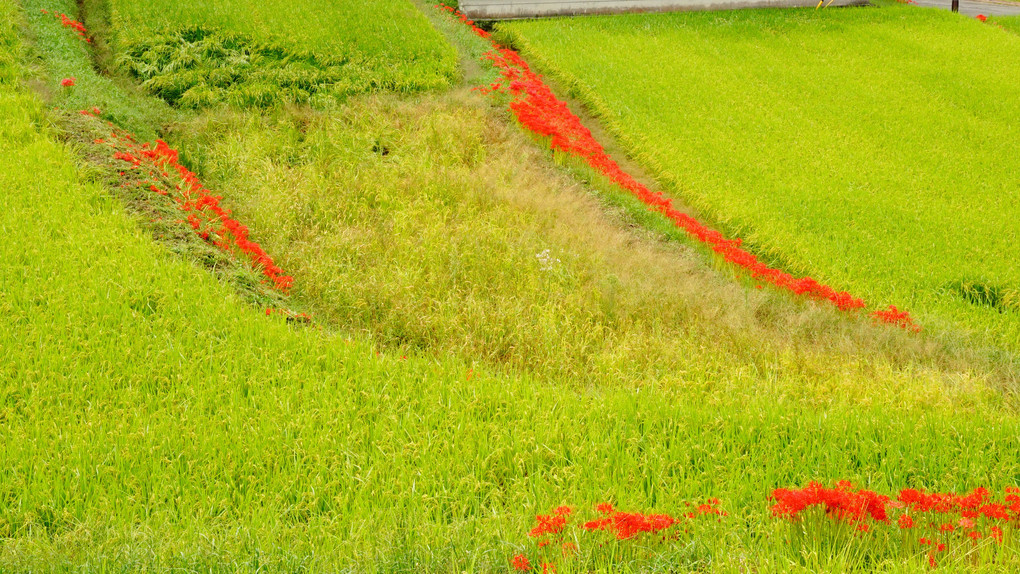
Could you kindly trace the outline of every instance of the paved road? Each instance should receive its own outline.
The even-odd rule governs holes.
[[[988,16],[1003,16],[1020,15],[1020,2],[989,2],[977,0],[960,0],[960,13],[965,15],[974,16],[981,14]],[[915,0],[916,4],[923,7],[943,8],[947,10],[951,9],[951,0]]]

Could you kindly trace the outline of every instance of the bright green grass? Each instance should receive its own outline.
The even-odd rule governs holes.
[[[429,23],[423,14],[408,0],[344,0],[325,2],[310,0],[230,0],[211,2],[196,0],[161,0],[142,2],[126,0],[112,0],[112,28],[118,36],[117,49],[122,51],[150,40],[153,35],[184,27],[203,27],[245,34],[260,42],[277,42],[288,48],[347,63],[346,70],[357,84],[365,89],[385,89],[397,91],[415,91],[447,87],[458,76],[456,52]]]
[[[523,21],[500,25],[536,62],[559,78],[604,118],[631,153],[683,199],[730,232],[748,240],[753,249],[793,272],[807,274],[862,296],[877,307],[892,304],[909,310],[933,331],[962,330],[985,335],[1015,353],[1020,347],[1020,244],[1016,222],[1020,214],[1020,137],[1015,120],[1020,114],[1020,92],[1016,89],[1020,64],[1020,37],[946,12],[884,4],[876,9],[738,11],[730,13],[685,13]],[[965,299],[959,287],[970,282],[977,303]]]
[[[19,86],[13,8],[0,3],[0,153],[6,159],[0,182],[6,193],[0,219],[0,558],[0,571],[208,571],[506,572],[510,555],[531,547],[526,535],[533,514],[563,502],[584,506],[610,498],[624,508],[676,512],[682,500],[718,495],[732,513],[723,537],[704,537],[657,562],[610,563],[599,548],[585,547],[578,571],[682,571],[694,568],[767,572],[796,571],[779,529],[767,518],[766,493],[777,486],[846,477],[882,490],[914,485],[957,490],[983,484],[995,489],[1020,482],[1020,420],[994,395],[960,375],[957,389],[924,384],[921,372],[866,379],[795,363],[780,369],[730,356],[728,370],[690,375],[687,384],[636,384],[628,379],[580,388],[476,367],[470,382],[465,361],[435,354],[378,357],[363,339],[350,340],[318,328],[293,328],[250,307],[210,275],[152,243],[103,188],[89,182],[70,151],[54,141],[43,105]],[[879,544],[866,556],[829,548],[804,558],[811,570],[916,570],[921,560]],[[706,338],[690,358],[718,363],[715,339]],[[431,144],[442,150],[470,134],[457,132],[445,141],[437,130]],[[74,62],[73,42],[45,47]],[[817,384],[814,402],[795,392],[807,383]],[[1017,555],[1005,555],[1000,567],[1017,567]]]
[[[990,22],[1003,26],[1007,30],[1020,35],[1020,16],[1014,16],[1010,17],[1002,16],[997,16],[989,19]]]

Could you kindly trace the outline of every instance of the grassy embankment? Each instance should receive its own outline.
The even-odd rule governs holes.
[[[858,294],[877,305],[893,304],[911,311],[935,335],[964,330],[1015,355],[1020,346],[1020,278],[1017,226],[1020,165],[1013,158],[1020,141],[1012,127],[1020,109],[1015,70],[1020,66],[1020,39],[997,28],[944,12],[884,4],[879,9],[806,11],[743,11],[724,14],[687,13],[542,20],[501,24],[500,29],[601,117],[632,155],[679,197],[783,267]]]
[[[506,571],[510,554],[530,547],[525,534],[533,514],[561,502],[585,506],[610,498],[624,508],[676,511],[684,500],[718,495],[731,513],[725,538],[674,548],[662,561],[624,565],[652,569],[755,566],[766,572],[806,567],[903,569],[923,563],[924,556],[901,556],[895,546],[830,548],[802,557],[791,556],[767,515],[765,496],[775,486],[847,478],[885,491],[911,484],[956,491],[980,484],[997,489],[1020,482],[1015,456],[1020,421],[1004,395],[986,386],[986,372],[969,373],[894,332],[846,325],[826,310],[729,286],[688,251],[619,227],[627,213],[608,215],[575,183],[545,164],[524,139],[468,95],[433,96],[409,101],[383,97],[353,101],[335,112],[280,111],[265,118],[220,109],[185,121],[174,132],[252,226],[298,281],[297,298],[317,307],[327,326],[366,332],[351,340],[327,330],[294,328],[242,303],[227,286],[151,242],[65,148],[55,143],[42,105],[18,85],[16,11],[1,6],[0,148],[8,164],[0,177],[8,198],[0,215],[0,309],[8,322],[0,332],[0,450],[0,565],[6,570],[202,569],[242,570]],[[28,13],[50,86],[73,72],[85,90],[60,93],[57,102],[75,108],[99,82],[81,45],[70,34],[43,41],[50,22]],[[621,569],[596,548],[583,547],[577,569]],[[369,340],[416,349],[406,361],[374,354]],[[134,103],[111,83],[105,97]]]

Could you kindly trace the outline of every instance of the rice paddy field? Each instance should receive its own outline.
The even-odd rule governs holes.
[[[776,262],[881,303],[907,308],[933,332],[965,330],[1016,353],[1020,336],[1018,248],[1016,220],[1020,206],[1020,166],[1013,151],[1020,145],[1015,119],[1020,108],[1020,38],[1004,30],[940,11],[885,4],[873,9],[784,12],[685,13],[526,21],[499,25],[515,44],[603,119],[625,148],[675,195]]]
[[[247,89],[239,96],[256,105],[274,101],[280,88],[295,90],[307,101],[319,84],[329,84],[329,91],[346,95],[378,90],[409,92],[450,87],[459,72],[456,50],[427,22],[425,15],[409,0],[390,0],[317,2],[312,0],[252,2],[248,0],[215,2],[181,2],[174,0],[147,2],[111,0],[107,3],[91,2],[99,11],[109,12],[111,37],[124,61],[164,97],[195,88],[190,100],[195,107],[216,99],[215,91],[240,84]],[[274,64],[268,73],[250,72]]]
[[[918,334],[753,283],[595,171],[538,145],[500,101],[478,93],[496,74],[476,60],[490,45],[440,9],[402,2],[279,5],[272,2],[105,4],[62,0],[0,3],[0,190],[0,498],[0,572],[840,572],[1015,571],[1020,568],[1020,419],[1009,313],[956,315],[899,285],[881,291],[877,277],[847,280],[847,286],[917,310],[926,328]],[[741,25],[770,51],[783,35],[762,32],[764,19],[819,59],[808,23],[824,28],[833,43],[884,38],[909,85],[971,91],[962,81],[986,82],[982,105],[953,117],[966,128],[987,112],[1002,121],[980,123],[1005,143],[1011,135],[1004,72],[930,68],[930,79],[902,45],[934,31],[1013,56],[1015,38],[964,20],[884,6],[871,11],[791,12],[621,18],[637,54],[645,41],[673,45],[654,27],[669,20],[735,43]],[[1006,286],[1013,279],[1001,254],[959,264]],[[1000,248],[1013,228],[988,207],[974,229]],[[894,134],[918,142],[899,100],[889,98],[899,130],[878,138],[898,154]],[[214,86],[225,60],[257,54],[246,73]],[[538,53],[543,22],[503,26]],[[928,274],[948,273],[936,254],[957,253],[929,234]],[[737,61],[719,56],[717,84],[734,91]],[[876,135],[870,114],[860,113],[839,133]],[[985,185],[952,179],[976,197],[1005,182],[989,176]],[[317,67],[315,88],[288,75],[299,65]],[[371,64],[351,71],[335,59],[344,49]],[[983,169],[999,179],[1011,171],[996,154]],[[356,90],[335,87],[346,72],[369,83]],[[832,173],[853,174],[844,157],[829,155]],[[287,95],[270,101],[253,96],[257,84]],[[834,282],[841,277],[820,264],[804,267]],[[971,131],[975,148],[987,151],[986,132]],[[570,26],[610,26],[601,18],[578,20]],[[831,80],[817,64],[800,72]],[[904,89],[884,75],[877,87]],[[962,135],[932,134],[931,145]],[[188,88],[172,97],[182,73]],[[776,66],[776,83],[793,81]],[[927,274],[903,270],[907,282]],[[686,37],[681,45],[711,51]]]

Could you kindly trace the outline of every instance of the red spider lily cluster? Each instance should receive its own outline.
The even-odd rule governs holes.
[[[826,514],[834,519],[847,522],[856,526],[858,530],[869,531],[871,521],[888,523],[889,519],[886,510],[890,498],[865,490],[853,491],[849,482],[839,481],[834,488],[827,488],[816,482],[811,482],[807,487],[800,489],[776,489],[771,496],[776,502],[772,507],[773,515],[796,520],[805,509],[814,506],[824,507]]]
[[[578,539],[589,538],[598,533],[608,533],[614,541],[636,541],[648,536],[643,542],[663,542],[680,540],[680,529],[687,533],[699,518],[712,517],[719,519],[727,514],[718,507],[719,499],[710,499],[704,503],[697,506],[685,503],[692,508],[677,516],[661,513],[626,512],[618,510],[609,502],[596,505],[598,517],[590,521],[574,523],[575,528],[567,533],[574,511],[570,506],[559,506],[548,514],[536,516],[535,525],[529,533],[538,548],[542,573],[555,572],[556,560],[568,560],[579,555]],[[533,564],[525,554],[517,554],[510,562],[516,570],[523,572],[533,570]],[[604,536],[592,540],[592,545],[602,546],[608,541]]]
[[[60,21],[64,27],[74,30],[81,39],[88,43],[92,43],[92,39],[88,37],[88,33],[84,24],[69,17],[65,14],[61,13],[51,12],[42,8],[41,13],[52,16]]]
[[[704,225],[689,215],[673,207],[672,200],[652,191],[629,175],[614,161],[577,116],[571,112],[567,104],[558,99],[539,74],[535,73],[516,51],[500,47],[493,41],[494,49],[483,56],[501,73],[503,80],[479,91],[486,94],[501,93],[512,96],[510,107],[521,124],[534,133],[550,139],[550,148],[582,159],[592,168],[636,197],[649,207],[661,213],[699,242],[707,245],[726,260],[749,271],[752,277],[780,288],[815,299],[829,301],[841,310],[848,311],[866,308],[865,301],[844,291],[838,291],[809,277],[797,278],[790,274],[769,266],[741,247],[741,239],[728,239],[723,234]],[[888,311],[876,311],[871,317],[904,327],[916,328],[909,315],[891,307]],[[471,27],[477,35],[491,40],[488,33],[476,26],[462,14],[448,7],[439,6]]]
[[[108,146],[112,152],[112,157],[127,164],[127,169],[141,171],[144,176],[141,185],[153,193],[171,197],[186,216],[185,220],[202,239],[228,252],[239,253],[251,261],[254,267],[260,270],[276,290],[286,292],[293,285],[293,277],[284,274],[259,244],[249,239],[251,233],[247,227],[231,217],[231,212],[220,205],[222,197],[214,195],[202,185],[196,174],[180,163],[178,152],[159,139],[154,146],[147,143],[139,145],[131,135],[110,125],[112,129],[109,140],[96,140],[95,143]],[[80,112],[86,116],[98,117],[99,109]]]
[[[988,17],[982,14],[980,14],[976,16],[976,19],[983,23],[987,22]]]
[[[653,534],[660,533],[676,525],[680,524],[685,520],[707,515],[725,516],[726,513],[718,509],[719,499],[710,499],[705,503],[700,505],[678,518],[665,514],[645,514],[638,512],[629,513],[616,510],[610,504],[601,504],[597,508],[603,516],[595,520],[587,522],[582,527],[588,531],[603,531],[611,533],[619,540],[626,540],[634,538],[641,534]]]
[[[70,78],[66,78],[61,81],[61,86],[66,87],[74,87],[76,84],[76,78],[72,77],[68,77]]]
[[[1005,527],[1016,529],[1020,523],[1020,488],[1008,487],[1002,500],[995,502],[987,489],[979,487],[966,494],[944,493],[931,493],[915,489],[902,489],[896,499],[867,490],[855,490],[848,481],[839,481],[832,489],[814,481],[802,489],[776,489],[770,497],[776,502],[772,507],[773,516],[797,522],[809,508],[815,507],[823,509],[825,514],[834,521],[848,523],[863,534],[878,526],[916,532],[918,546],[927,549],[929,566],[936,567],[938,555],[959,544],[974,544],[986,538],[999,544],[1003,544]]]
[[[900,311],[895,305],[890,305],[887,310],[879,310],[875,311],[870,315],[877,320],[886,323],[895,325],[907,330],[918,332],[921,330],[920,325],[915,324],[908,311]]]

